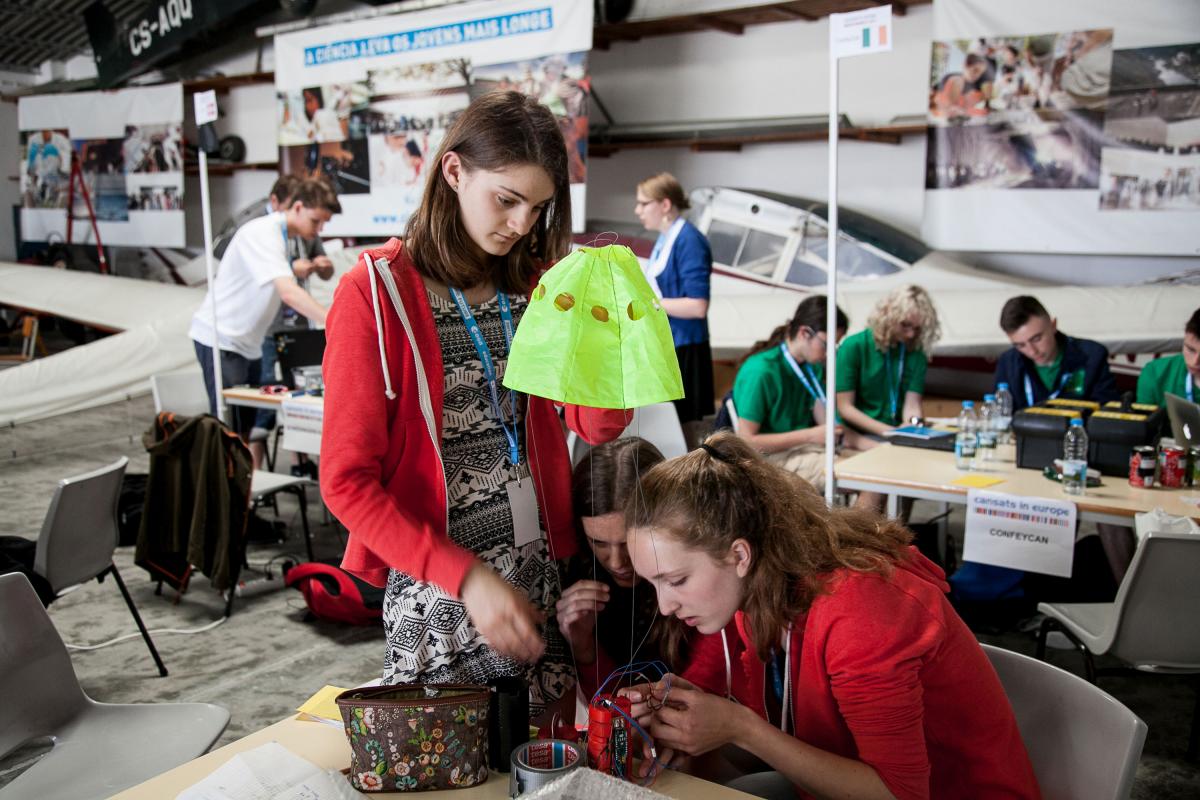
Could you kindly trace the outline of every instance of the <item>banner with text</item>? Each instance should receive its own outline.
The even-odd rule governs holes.
[[[963,250],[1195,256],[1200,250],[1200,86],[1200,18],[1193,0],[1148,0],[1132,5],[1124,0],[1014,0],[1001,4],[985,0],[940,0],[935,4],[929,86],[926,188],[922,236],[932,247]]]
[[[18,126],[21,141],[20,186],[21,191],[20,238],[25,241],[64,240],[69,206],[73,217],[72,236],[75,243],[95,243],[89,214],[94,214],[103,245],[185,247],[183,136],[183,91],[180,83],[144,88],[23,97],[18,100]],[[71,180],[73,159],[78,165],[82,179]]]
[[[448,127],[473,98],[493,90],[516,90],[537,98],[555,114],[567,143],[574,229],[581,230],[584,221],[589,84],[586,56],[592,45],[593,5],[569,0],[497,0],[385,16],[280,35],[275,40],[280,172],[308,177],[324,176],[335,186],[343,211],[325,227],[324,235],[397,236],[419,202],[434,156]]]
[[[1075,538],[1077,510],[1074,502],[975,490],[969,490],[967,504],[963,560],[1065,577],[1071,576]]]

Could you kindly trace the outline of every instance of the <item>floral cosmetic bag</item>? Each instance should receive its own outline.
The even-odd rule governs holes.
[[[485,686],[408,684],[351,689],[336,697],[352,752],[349,778],[354,789],[365,792],[442,790],[474,786],[487,781],[489,689]]]

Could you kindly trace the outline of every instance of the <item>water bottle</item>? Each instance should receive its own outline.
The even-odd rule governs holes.
[[[1011,430],[1013,411],[1013,397],[1006,382],[999,382],[997,386],[997,390],[995,394],[996,408],[996,427],[998,434],[998,440],[1003,443],[1011,443]]]
[[[955,459],[956,467],[961,470],[968,470],[972,468],[977,448],[977,422],[973,401],[963,401],[962,410],[958,418],[958,430],[955,440]]]
[[[1085,493],[1087,477],[1088,439],[1081,417],[1071,418],[1069,427],[1064,439],[1064,447],[1062,477],[1063,490],[1068,494],[1081,495]]]
[[[979,411],[977,435],[977,447],[975,459],[975,469],[987,470],[994,460],[997,441],[995,395],[987,394]]]

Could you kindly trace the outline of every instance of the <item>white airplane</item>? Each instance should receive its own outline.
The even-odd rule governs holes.
[[[1160,283],[1112,287],[1054,285],[980,270],[933,251],[918,240],[868,216],[844,208],[839,210],[839,304],[851,319],[851,332],[863,327],[876,300],[898,285],[916,282],[932,293],[944,332],[934,356],[993,357],[1010,345],[997,324],[1001,307],[1009,296],[1035,293],[1068,334],[1102,341],[1114,355],[1172,353],[1180,349],[1183,325],[1200,304],[1200,287]],[[0,372],[0,425],[36,419],[111,402],[148,391],[151,374],[198,367],[187,331],[191,316],[203,297],[203,258],[177,268],[186,286],[0,262],[0,304],[67,317],[117,334]],[[791,317],[802,296],[826,291],[826,211],[823,202],[721,187],[693,191],[691,217],[713,245],[714,271],[708,317],[715,358],[735,358]],[[320,302],[329,303],[339,274],[353,267],[360,247],[332,253],[337,275],[329,282],[314,281],[309,288]],[[622,237],[643,259],[649,252],[648,233]],[[629,224],[589,226],[629,232]],[[588,243],[590,234],[575,238]]]

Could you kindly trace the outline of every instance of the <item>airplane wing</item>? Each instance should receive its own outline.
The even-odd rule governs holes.
[[[1113,287],[1040,285],[1030,291],[1057,317],[1059,329],[1072,336],[1093,339],[1105,345],[1111,353],[1169,353],[1180,349],[1184,324],[1200,304],[1200,291],[1192,287],[1149,285]],[[996,287],[938,289],[927,284],[939,314],[943,335],[933,354],[948,356],[997,356],[1011,345],[997,322],[1004,303],[1022,290],[1006,282]],[[766,338],[774,327],[789,320],[803,295],[779,294],[713,296],[709,308],[710,337],[716,358],[736,358],[755,342]],[[840,306],[851,319],[850,333],[863,328],[876,302],[893,287],[883,284],[867,287],[859,285],[838,292]]]

